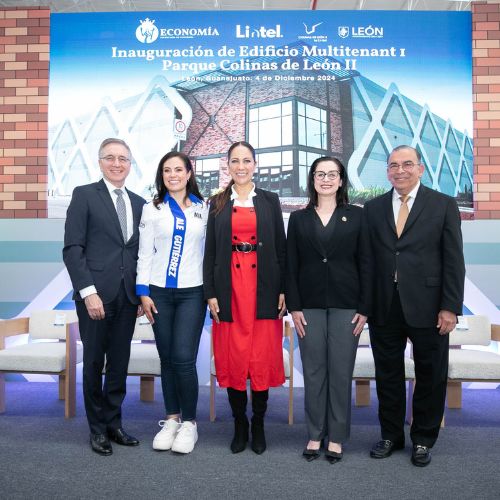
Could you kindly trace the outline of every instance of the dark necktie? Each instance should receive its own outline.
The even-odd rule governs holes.
[[[120,225],[124,241],[126,242],[128,240],[127,235],[127,224],[126,207],[125,202],[123,197],[123,193],[121,189],[115,189],[114,191],[117,196],[116,207],[117,212]]]

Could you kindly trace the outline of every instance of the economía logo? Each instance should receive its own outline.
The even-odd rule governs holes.
[[[159,31],[155,24],[155,20],[151,20],[147,17],[144,21],[140,19],[140,24],[137,28],[135,34],[138,41],[142,43],[148,44],[152,43],[157,40],[159,35]]]

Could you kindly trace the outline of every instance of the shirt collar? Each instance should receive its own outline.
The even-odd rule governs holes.
[[[116,193],[113,192],[117,189],[119,189],[126,195],[127,191],[126,193],[125,185],[124,185],[120,188],[118,188],[111,183],[105,178],[103,176],[103,180],[110,194],[114,194],[116,197]]]
[[[419,180],[417,184],[408,195],[409,199],[415,199],[419,188],[420,188],[420,182]],[[398,200],[398,202],[401,195],[396,191],[398,190],[394,189],[393,189],[393,201]]]
[[[235,189],[235,185],[233,184],[231,187],[231,195],[230,200],[233,201],[238,198],[239,195],[238,194]],[[248,195],[248,199],[252,198],[256,196],[255,188],[255,184],[253,182],[252,184],[252,188]]]

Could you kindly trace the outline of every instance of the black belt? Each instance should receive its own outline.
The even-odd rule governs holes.
[[[248,243],[246,242],[241,242],[241,243],[234,245],[232,245],[232,251],[247,253],[258,250],[257,249],[257,245]]]

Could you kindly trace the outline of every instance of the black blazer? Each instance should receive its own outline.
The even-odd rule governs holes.
[[[280,293],[284,293],[285,262],[286,242],[282,212],[278,196],[274,193],[256,188],[256,195],[253,199],[257,222],[257,319],[276,319],[279,313],[278,306]],[[232,202],[228,202],[217,216],[214,215],[213,206],[211,206],[208,219],[203,267],[204,294],[206,299],[217,298],[220,310],[219,317],[221,321],[232,321],[231,303],[232,283],[231,279],[232,233]]]
[[[397,270],[398,287],[402,307],[406,321],[413,328],[428,328],[436,326],[439,310],[447,310],[461,315],[463,306],[465,270],[460,216],[456,201],[451,197],[420,185],[401,237],[397,238],[392,205],[392,190],[366,203],[364,209],[364,220],[363,241],[367,246],[367,250],[370,260],[370,283],[373,300],[370,322],[381,327],[386,324],[394,289],[394,277]]]
[[[68,208],[65,229],[63,259],[69,273],[74,289],[73,300],[82,300],[78,291],[94,284],[103,303],[108,303],[116,297],[123,276],[127,296],[132,303],[138,304],[139,300],[135,293],[136,269],[138,256],[139,236],[138,228],[145,199],[127,190],[132,206],[134,232],[128,242],[124,243],[119,221],[113,201],[103,180],[98,182],[74,188],[72,199]]]
[[[359,238],[362,220],[362,208],[352,205],[336,207],[335,215],[337,219],[332,239],[324,250],[318,239],[315,226],[318,217],[313,207],[296,211],[291,214],[289,221],[287,235],[286,303],[289,310],[294,311],[311,308],[337,308],[354,309],[361,314],[369,315],[365,296],[366,288],[363,284],[365,273],[361,270],[366,263],[359,245]]]

